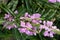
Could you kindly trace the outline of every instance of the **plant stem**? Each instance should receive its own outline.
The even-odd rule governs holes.
[[[43,40],[40,34],[39,33],[39,38],[42,40]]]

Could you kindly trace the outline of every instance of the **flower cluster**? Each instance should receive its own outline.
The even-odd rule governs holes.
[[[57,29],[56,26],[52,26],[53,22],[49,21],[45,22],[47,21],[43,21],[43,25],[40,25],[40,29],[45,29],[44,36],[54,37],[53,36],[53,34],[56,34],[52,31],[54,27],[55,28]]]
[[[20,33],[24,33],[28,35],[36,35],[38,33],[42,32],[43,28],[45,30],[43,34],[44,36],[53,37],[54,34],[57,34],[51,30],[53,30],[56,29],[57,31],[57,27],[55,26],[53,26],[53,22],[51,21],[42,21],[41,19],[41,15],[38,13],[32,14],[34,15],[30,15],[27,13],[25,13],[24,17],[20,17],[20,21],[21,19],[20,24],[21,27],[19,28],[18,29]]]
[[[20,17],[21,20],[20,23],[21,28],[18,28],[18,30],[22,33],[26,33],[28,35],[36,35],[37,31],[36,32],[37,28],[35,25],[36,24],[37,25],[40,24],[41,21],[39,19],[41,15],[37,13],[32,15],[30,15],[27,13],[26,12],[24,17]],[[39,25],[39,26],[40,26],[41,25]]]
[[[3,23],[3,26],[10,30],[10,29],[15,28],[17,28],[16,23],[12,23],[15,21],[13,16],[9,13],[7,13],[6,15],[5,13],[4,19],[8,22]],[[19,12],[17,10],[13,13],[17,14]]]
[[[60,2],[60,0],[47,0],[52,3]]]
[[[57,33],[53,31],[55,30],[60,31],[59,28],[58,30],[56,26],[53,26],[53,22],[51,21],[42,21],[41,18],[42,20],[41,15],[42,14],[36,13],[32,15],[31,15],[26,12],[24,16],[20,17],[19,21],[20,19],[20,27],[17,27],[16,23],[13,22],[15,21],[14,18],[10,13],[4,15],[6,16],[4,18],[7,22],[4,23],[4,27],[5,27],[10,30],[10,29],[15,28],[17,28],[20,33],[24,33],[28,35],[35,35],[40,33],[40,31],[41,33],[43,29],[44,30],[43,35],[49,37],[54,37],[54,33],[55,34]],[[17,14],[19,12],[16,11],[15,13]]]

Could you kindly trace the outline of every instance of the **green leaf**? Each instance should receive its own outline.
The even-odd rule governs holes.
[[[49,14],[51,11],[51,9],[46,13],[41,17],[46,17],[48,14],[49,16]]]
[[[15,28],[12,30],[13,36],[14,36],[16,40],[25,40],[26,39],[26,35],[25,35],[21,33]]]
[[[16,40],[20,40],[21,38],[21,34],[20,36],[18,30],[14,28],[12,31],[12,33]]]
[[[18,11],[19,12],[16,18],[20,18],[20,16],[23,16],[25,14],[26,10],[24,7],[20,7],[19,6]]]
[[[18,3],[18,0],[11,0],[7,5],[7,7],[13,11],[15,10]]]
[[[0,19],[0,24],[4,23],[5,21]]]
[[[18,0],[14,0],[13,3],[14,3],[12,9],[13,12],[15,10],[18,3]]]
[[[54,32],[59,35],[60,35],[60,30],[54,30],[56,29],[52,30]]]
[[[54,10],[54,14],[53,12],[51,16],[50,15],[48,19],[52,19],[50,18],[54,17],[55,13],[56,15],[57,10]]]
[[[14,13],[5,5],[3,4],[1,4],[0,7],[5,11],[8,13],[9,13],[13,16],[16,17]]]

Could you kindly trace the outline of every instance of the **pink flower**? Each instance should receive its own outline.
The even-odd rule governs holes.
[[[46,25],[46,21],[43,21],[43,24]]]
[[[21,20],[25,19],[26,21],[26,18],[30,18],[30,15],[26,12],[24,16],[25,17],[20,17],[20,19],[23,19]]]
[[[30,17],[30,14],[29,16],[28,12],[26,12],[24,17]]]
[[[32,26],[29,22],[25,23],[24,21],[21,21],[20,25],[21,27],[32,28]]]
[[[55,0],[48,0],[49,2],[54,3],[57,1]]]
[[[20,26],[22,27],[26,27],[25,22],[23,21],[21,21]]]
[[[5,14],[4,20],[5,19],[6,19],[10,17],[10,14]]]
[[[44,29],[46,31],[50,31],[52,30],[48,27],[44,25],[40,25],[39,29],[40,27],[40,30]]]
[[[53,24],[53,22],[49,21],[48,20],[46,24],[48,25],[46,26],[52,26]]]
[[[52,29],[57,29],[57,27],[55,26],[53,26]]]
[[[10,21],[14,21],[15,20],[11,17],[8,19],[6,20]]]
[[[21,25],[19,25],[23,28],[18,28],[19,32],[24,33],[28,35],[36,35],[36,31],[35,33],[36,29],[36,28],[32,26],[30,22],[26,22],[26,23],[23,21],[21,21]]]
[[[13,16],[10,15],[10,13],[6,14],[5,14],[4,20],[5,19],[9,21],[14,21]]]
[[[25,33],[28,35],[36,35],[36,32],[34,32],[27,30]]]
[[[60,0],[57,0],[57,2],[60,2]]]
[[[34,34],[30,31],[28,29],[25,33],[28,35],[32,35]]]
[[[27,29],[28,28],[32,28],[32,26],[28,21],[26,24]]]
[[[39,23],[42,23],[42,20],[39,20]]]
[[[49,31],[45,31],[44,34],[44,36],[51,37],[55,37],[53,36],[54,34],[54,33]]]
[[[40,31],[41,30],[45,28],[45,26],[44,25],[40,25],[39,29],[40,27]]]
[[[12,25],[8,25],[6,28],[10,30],[13,26]]]
[[[26,29],[27,28],[18,28],[19,32],[21,33],[25,33]]]
[[[52,32],[51,31],[49,35],[51,36],[49,37],[55,37],[53,35],[55,34]]]
[[[54,29],[56,29],[56,26],[52,26],[53,24],[53,22],[49,21],[43,21],[43,25],[40,25],[40,29],[43,30],[41,29],[45,29],[44,36],[53,37],[53,33],[54,35],[55,33],[51,31]]]
[[[18,14],[18,11],[16,9],[14,13],[17,14]]]
[[[44,34],[44,36],[48,36],[49,38],[49,34],[48,31],[45,31]]]
[[[36,35],[36,32],[31,31],[26,28],[18,28],[18,29],[20,33],[24,33],[28,35]]]
[[[32,20],[32,23],[38,24],[39,22],[36,20]]]
[[[10,24],[5,24],[6,29],[10,29],[9,30],[13,28],[17,28],[18,27],[14,24],[12,24],[8,25]]]
[[[32,15],[30,15],[26,12],[24,16],[25,17],[21,17],[19,18],[23,21],[19,21],[22,22],[20,24],[21,28],[19,28],[19,32],[24,33],[28,35],[35,35],[40,32],[44,29],[46,31],[42,34],[45,36],[49,37],[53,37],[55,33],[51,31],[54,29],[57,29],[56,26],[53,26],[53,22],[51,21],[43,21],[43,23],[40,19],[41,15],[37,13]],[[36,27],[37,25],[39,27]],[[36,26],[34,26],[35,24]],[[32,21],[29,21],[30,20]],[[38,30],[37,31],[37,29],[38,29]]]
[[[54,22],[49,21],[45,22],[47,21],[43,21],[43,23],[45,26],[52,27],[53,23]]]
[[[41,15],[38,13],[34,14],[31,16],[31,19],[40,18]]]
[[[20,19],[26,19],[24,17],[20,17]]]
[[[32,19],[39,18],[40,18],[41,15],[37,13],[35,15],[34,13],[31,17]]]

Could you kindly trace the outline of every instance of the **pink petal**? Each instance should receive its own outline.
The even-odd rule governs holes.
[[[26,17],[29,15],[26,11],[25,16]]]
[[[32,22],[38,24],[37,20],[32,20]]]
[[[28,28],[32,28],[32,26],[28,21],[26,24],[27,29]]]
[[[50,37],[54,37],[52,32],[50,32]]]
[[[49,35],[48,31],[45,31],[44,34],[44,36],[49,36]]]
[[[19,32],[24,33],[26,30],[26,28],[18,28]]]
[[[46,25],[46,21],[43,21],[43,24]]]
[[[5,19],[10,17],[10,15],[6,14],[5,15],[4,19],[5,17]]]
[[[57,2],[60,2],[60,0],[57,0]]]
[[[25,27],[25,22],[23,21],[21,21],[20,25],[21,27]]]
[[[18,14],[18,11],[16,9],[14,13],[17,14]]]
[[[10,29],[14,27],[12,25],[9,25],[5,27],[10,30]]]
[[[33,19],[38,18],[40,18],[41,15],[38,13],[34,14],[30,17]]]
[[[52,26],[53,24],[53,22],[49,21],[47,21],[47,26]]]
[[[24,19],[24,17],[20,17],[20,19]]]
[[[33,33],[28,30],[25,32],[27,35],[33,35]]]
[[[49,2],[54,3],[57,1],[55,0],[48,0]]]

